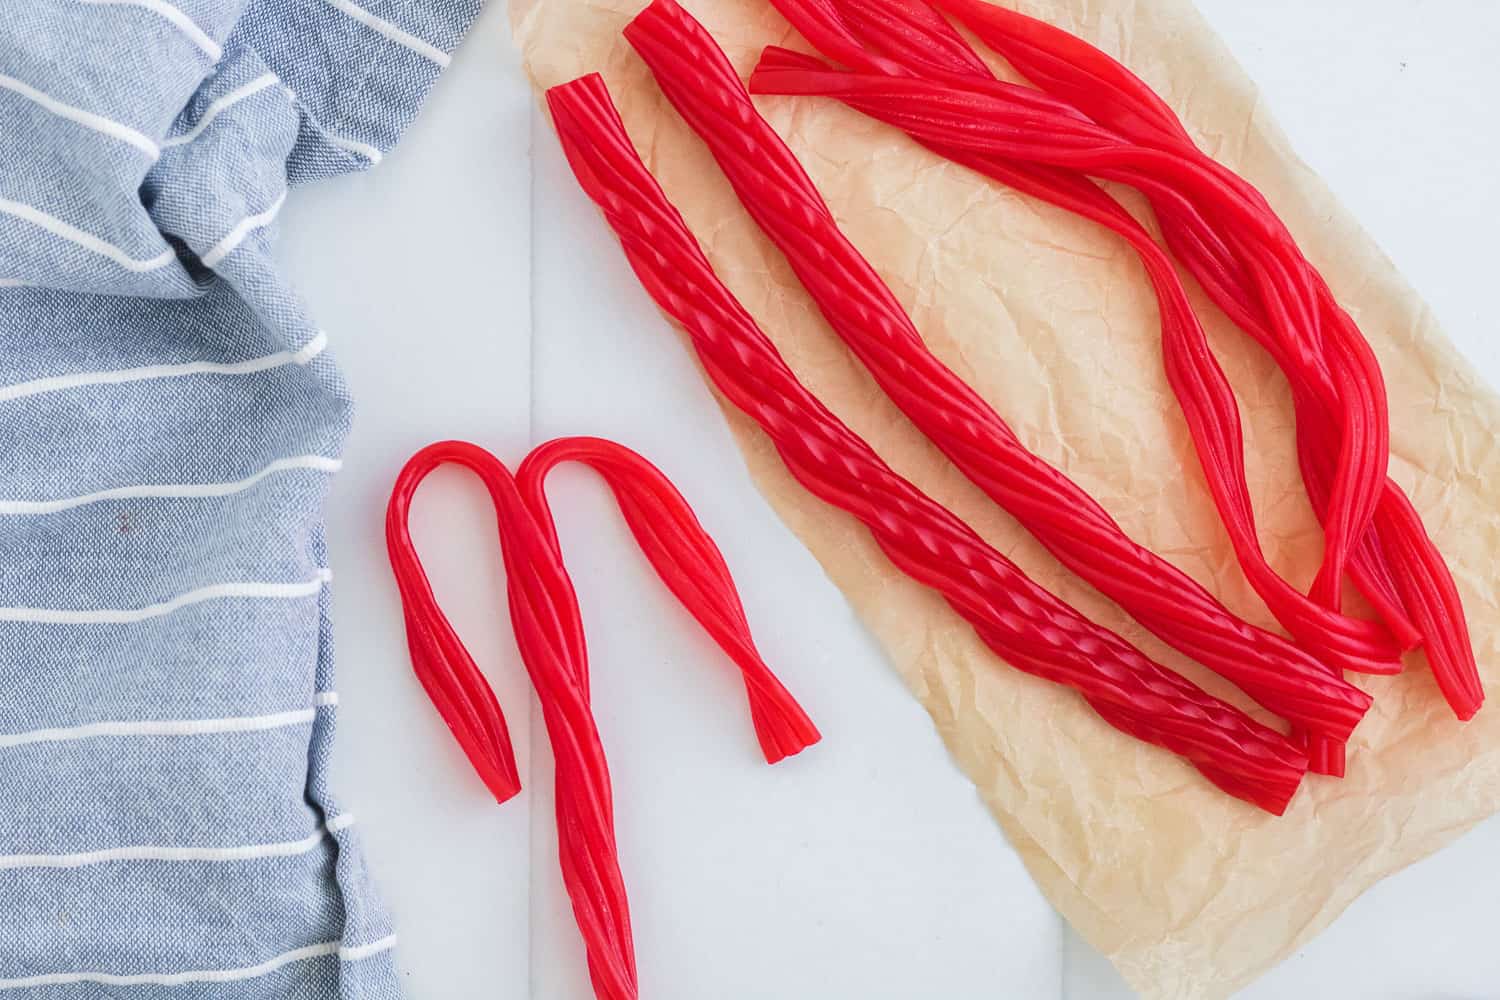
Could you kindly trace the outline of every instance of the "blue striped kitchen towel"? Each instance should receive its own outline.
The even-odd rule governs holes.
[[[275,265],[269,248],[288,185],[370,166],[395,144],[483,0],[17,0],[0,5],[0,726],[0,1000],[398,998],[393,930],[372,889],[350,815],[340,812],[326,781],[336,705],[322,506],[348,428],[349,398],[321,333]]]

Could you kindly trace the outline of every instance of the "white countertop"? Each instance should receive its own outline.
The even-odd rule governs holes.
[[[460,473],[440,473],[418,499],[414,532],[443,604],[494,685],[513,729],[526,791],[501,808],[488,798],[411,674],[381,531],[385,498],[396,471],[411,451],[441,436],[474,439],[513,464],[535,443],[562,434],[601,433],[637,448],[669,472],[725,551],[764,654],[826,735],[815,751],[771,769],[760,762],[735,672],[652,578],[599,481],[573,468],[556,474],[551,494],[590,637],[597,710],[615,781],[620,841],[645,996],[675,1000],[790,998],[1122,998],[1131,995],[1107,963],[1060,922],[944,750],[929,721],[835,589],[753,489],[721,418],[680,344],[648,301],[570,175],[517,65],[501,0],[494,0],[400,149],[373,173],[296,192],[284,212],[283,258],[326,329],[361,406],[330,510],[342,704],[335,788],[360,819],[373,867],[401,928],[400,958],[412,1000],[591,997],[579,942],[557,869],[551,757],[509,629],[492,517],[481,489]],[[1500,345],[1492,319],[1500,146],[1500,5],[1484,0],[1199,0],[1307,158],[1395,258],[1472,361],[1500,381]],[[1500,820],[1367,892],[1330,930],[1242,995],[1251,998],[1474,998],[1500,995]]]

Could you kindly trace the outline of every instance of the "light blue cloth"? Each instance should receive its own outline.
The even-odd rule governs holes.
[[[393,146],[483,0],[18,0],[0,6],[0,584],[0,1000],[127,998],[398,998],[393,929],[370,884],[352,817],[342,814],[326,783],[336,704],[322,504],[348,428],[350,401],[318,328],[275,265],[269,250],[287,185],[365,168]]]

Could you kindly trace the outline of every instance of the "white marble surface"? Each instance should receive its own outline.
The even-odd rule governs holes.
[[[416,535],[443,602],[496,687],[515,733],[526,792],[501,808],[488,799],[411,676],[380,529],[386,492],[404,457],[435,437],[470,437],[514,462],[535,442],[567,433],[605,433],[644,451],[674,477],[726,551],[765,653],[820,724],[827,740],[812,753],[772,769],[760,764],[734,675],[643,566],[600,484],[581,471],[559,472],[552,493],[593,646],[598,710],[616,781],[621,845],[646,996],[673,1000],[791,998],[1128,998],[1119,977],[1051,912],[928,723],[833,587],[756,494],[686,353],[648,303],[565,169],[551,133],[534,108],[495,0],[400,149],[372,174],[299,191],[284,210],[283,256],[330,335],[362,407],[330,511],[343,703],[337,786],[360,820],[377,873],[401,924],[403,966],[413,1000],[482,997],[570,1000],[589,996],[580,947],[556,867],[550,756],[507,625],[491,518],[480,490],[460,474],[438,475],[417,504]],[[1304,155],[1384,244],[1474,362],[1500,380],[1500,354],[1489,313],[1495,256],[1488,244],[1500,211],[1494,100],[1500,89],[1500,6],[1489,0],[1200,0]],[[1500,820],[1370,891],[1326,933],[1243,995],[1252,998],[1474,998],[1499,996]]]

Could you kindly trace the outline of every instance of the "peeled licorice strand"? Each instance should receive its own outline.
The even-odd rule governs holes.
[[[824,53],[850,66],[886,75],[910,75],[948,81],[1000,97],[1014,108],[1048,107],[1058,118],[1091,121],[1087,115],[1063,101],[1046,105],[1040,92],[1000,82],[946,20],[922,0],[772,0],[775,5]],[[1325,557],[1313,590],[1322,604],[1338,609],[1339,582],[1354,539],[1360,538],[1373,510],[1375,484],[1383,475],[1388,446],[1384,421],[1383,383],[1371,356],[1366,358],[1366,384],[1379,397],[1364,407],[1352,405],[1345,419],[1355,425],[1339,447],[1345,459],[1337,468],[1318,512],[1325,522]],[[1266,221],[1271,242],[1301,265],[1291,270],[1296,283],[1280,292],[1293,307],[1311,299],[1317,278],[1257,190],[1219,164],[1190,147],[1195,165],[1223,186],[1220,193],[1233,207]],[[1418,640],[1397,598],[1387,573],[1364,565],[1354,576],[1406,649]],[[1186,134],[1174,117],[1164,136],[1152,123],[1129,122],[1153,149]],[[1116,63],[1113,75],[1125,83],[1116,89],[1149,92],[1149,88]],[[1153,93],[1145,103],[1147,120],[1171,113]],[[1038,21],[1036,28],[1061,36],[1060,49],[1087,45]],[[1029,20],[983,4],[960,4],[963,11],[973,17],[971,9]],[[1317,314],[1301,309],[1311,337],[1318,343]],[[1367,443],[1360,437],[1363,425],[1372,424],[1376,436]],[[1246,205],[1235,204],[1236,194]]]

